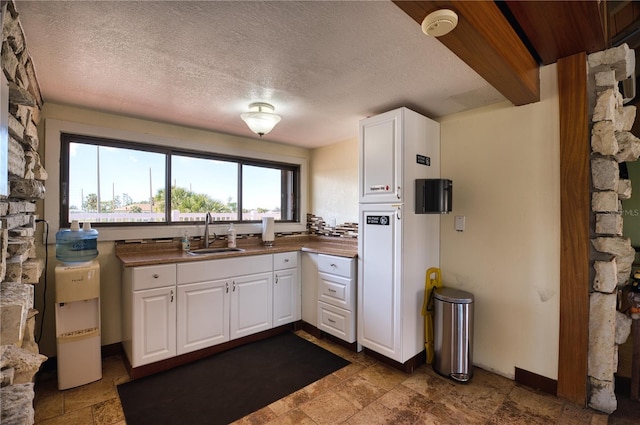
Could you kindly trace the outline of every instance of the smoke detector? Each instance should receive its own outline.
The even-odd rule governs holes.
[[[423,21],[421,26],[424,33],[430,36],[437,37],[442,36],[447,34],[455,28],[458,22],[458,16],[454,11],[447,9],[440,9],[442,10],[437,10],[427,15]]]

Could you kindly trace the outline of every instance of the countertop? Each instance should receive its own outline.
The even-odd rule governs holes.
[[[298,236],[294,237],[276,237],[272,247],[264,246],[259,238],[237,239],[237,247],[245,250],[219,253],[195,255],[182,251],[180,242],[175,240],[138,241],[132,242],[120,241],[116,242],[115,254],[124,267],[146,266],[170,263],[178,263],[247,256],[297,251],[325,254],[353,258],[357,256],[357,239],[339,238],[316,236]],[[209,246],[213,248],[224,247],[224,241],[217,241]],[[201,241],[192,241],[196,246]]]

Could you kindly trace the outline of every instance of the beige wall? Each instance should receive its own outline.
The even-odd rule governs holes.
[[[330,225],[358,221],[358,140],[355,138],[313,150],[311,160],[310,170],[311,174],[310,207],[310,212],[323,218]]]
[[[557,380],[559,312],[560,220],[559,146],[559,126],[556,69],[554,65],[541,69],[541,102],[519,107],[506,103],[459,114],[441,119],[441,148],[442,176],[454,181],[453,213],[441,217],[441,266],[444,284],[472,292],[475,297],[475,333],[474,362],[482,367],[512,378],[516,367]],[[357,139],[313,151],[311,166],[312,201],[310,211],[329,219],[332,215],[348,217],[357,212]],[[465,215],[467,229],[461,233],[454,231],[455,215]]]
[[[559,312],[560,221],[559,140],[559,117],[556,66],[541,68],[541,102],[516,108],[506,103],[448,117],[441,121],[442,176],[454,180],[453,213],[442,218],[441,233],[441,266],[444,285],[471,291],[475,296],[475,331],[474,364],[513,378],[516,367],[557,380]],[[463,233],[454,230],[455,215],[466,216],[466,229]]]

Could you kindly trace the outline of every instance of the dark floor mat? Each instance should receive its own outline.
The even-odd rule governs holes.
[[[246,345],[162,373],[119,385],[118,390],[126,419],[127,425],[198,424],[227,424],[263,407],[349,364],[349,362],[290,332]]]

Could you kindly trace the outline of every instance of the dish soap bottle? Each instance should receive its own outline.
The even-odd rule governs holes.
[[[183,252],[184,251],[188,251],[190,248],[190,243],[188,235],[186,229],[183,235],[181,243]]]
[[[236,246],[236,231],[234,227],[232,222],[227,232],[227,246],[230,248],[235,248]]]

